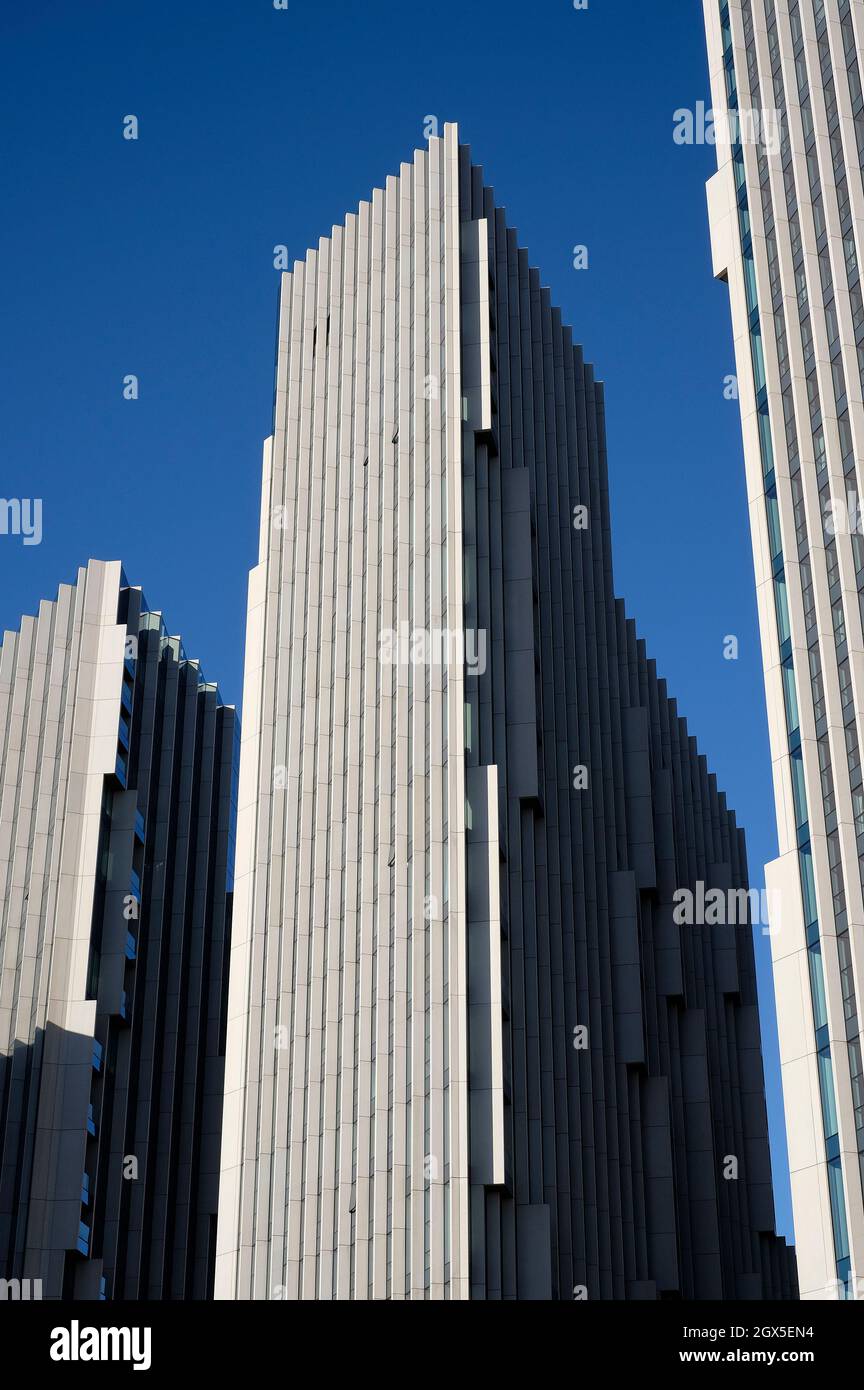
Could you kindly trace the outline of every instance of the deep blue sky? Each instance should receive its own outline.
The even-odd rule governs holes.
[[[762,863],[776,854],[770,770],[737,405],[723,398],[724,377],[734,370],[726,290],[712,280],[703,183],[714,168],[714,150],[673,143],[673,111],[709,98],[700,1],[595,0],[578,13],[570,0],[437,0],[434,5],[395,0],[291,0],[285,12],[262,0],[3,0],[0,97],[7,210],[1,229],[4,316],[0,496],[44,498],[44,542],[37,548],[0,536],[0,629],[13,626],[90,557],[118,558],[232,702],[240,703],[246,576],[256,557],[261,445],[270,428],[277,283],[272,247],[281,242],[298,258],[422,143],[424,116],[456,121],[580,342],[606,383],[616,583],[748,833],[752,882],[762,886]],[[757,942],[780,1229],[791,1232],[767,942]],[[140,400],[124,401],[121,382],[128,372],[140,376]],[[741,640],[738,662],[723,660],[723,638],[731,632]],[[589,246],[590,270],[572,269],[572,247]],[[126,114],[140,118],[138,142],[121,138]]]

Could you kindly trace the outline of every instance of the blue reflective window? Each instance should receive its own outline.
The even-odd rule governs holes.
[[[843,1292],[842,1296],[845,1301],[854,1300],[855,1295],[853,1289],[851,1278],[851,1261],[848,1257],[838,1261],[836,1266],[838,1282],[843,1286]]]
[[[742,238],[746,237],[751,232],[751,222],[749,210],[749,205],[746,198],[746,193],[739,195],[739,221],[741,234]]]
[[[790,736],[798,731],[800,722],[794,671],[794,664],[790,658],[782,663],[781,672],[786,707],[787,727]]]
[[[839,1157],[828,1164],[828,1176],[832,1216],[835,1238],[835,1250],[838,1262],[849,1259],[849,1249],[842,1167]]]
[[[796,828],[800,829],[808,823],[808,813],[802,749],[798,747],[792,751],[791,760],[793,794],[796,822]]]
[[[733,168],[736,187],[736,190],[740,190],[745,186],[746,176],[744,162],[743,148],[740,145],[736,147],[733,159]]]
[[[782,555],[782,544],[779,509],[779,504],[776,492],[772,490],[766,497],[766,508],[769,538],[769,543],[772,562]]]
[[[767,474],[771,472],[774,466],[774,458],[770,422],[767,403],[760,407],[758,415],[758,425],[763,466],[763,472]]]
[[[812,853],[808,845],[800,850],[799,857],[802,885],[802,892],[807,925],[818,922],[818,915],[815,888],[815,883],[812,860]]]
[[[751,330],[751,347],[755,389],[757,394],[765,388],[766,380],[765,363],[761,331],[761,327],[757,324]]]
[[[748,312],[752,312],[758,308],[757,280],[752,246],[748,246],[744,254],[743,263],[745,284]]]
[[[813,1009],[814,1023],[817,1030],[827,1025],[828,1020],[824,973],[821,949],[821,943],[817,942],[808,947],[808,959]]]
[[[791,638],[791,629],[788,604],[787,588],[785,574],[782,573],[775,577],[774,585],[778,632],[779,641],[781,646]]]
[[[826,1139],[838,1135],[838,1125],[830,1047],[826,1047],[820,1050],[817,1057],[822,1105],[824,1130]],[[838,1258],[841,1252],[837,1250]]]

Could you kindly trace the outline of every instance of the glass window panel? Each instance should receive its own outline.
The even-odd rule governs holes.
[[[803,901],[807,926],[818,922],[815,886],[811,852],[808,846],[800,851],[800,861]]]
[[[817,1056],[822,1104],[824,1131],[826,1140],[838,1134],[838,1126],[830,1048],[823,1048]]]
[[[793,662],[791,660],[782,664],[782,675],[786,707],[787,727],[790,734],[794,733],[799,727],[800,722]]]
[[[799,747],[792,755],[792,772],[793,792],[796,820],[796,825],[799,829],[807,823],[808,819],[806,787],[802,751]]]
[[[774,586],[779,640],[781,645],[790,639],[791,632],[789,614],[787,590],[785,575],[781,574],[775,578]]]
[[[838,1260],[848,1259],[849,1250],[842,1168],[840,1159],[833,1159],[828,1166],[828,1173],[830,1197],[835,1240],[835,1249]]]
[[[808,963],[810,976],[814,1023],[817,1030],[827,1025],[828,1021],[827,1006],[821,950],[821,944],[817,942],[808,948]]]

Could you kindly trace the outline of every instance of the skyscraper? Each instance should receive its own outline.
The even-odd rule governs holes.
[[[282,280],[273,437],[266,443],[259,562],[250,579],[216,1289],[224,1299],[626,1299],[792,1296],[795,1264],[775,1228],[747,892],[743,835],[612,589],[603,392],[454,128],[449,125]],[[681,894],[702,903],[707,888],[742,914],[723,926],[680,916]]]
[[[5,632],[0,658],[0,1274],[6,1295],[72,1299],[177,1299],[211,1297],[214,1271],[235,796],[235,714],[146,604],[140,589],[129,587],[118,564],[93,561],[15,633]]]
[[[859,0],[705,0],[713,105],[723,140],[718,142],[718,171],[708,186],[715,275],[728,281],[733,319],[777,809],[779,856],[768,868],[769,883],[783,904],[782,921],[772,940],[801,1296],[818,1299],[850,1296],[864,1269],[864,1096],[860,1024],[864,992],[864,902],[862,896],[864,805],[861,758],[864,560],[860,475],[864,453],[864,313],[860,269],[864,224],[862,55],[864,10]]]

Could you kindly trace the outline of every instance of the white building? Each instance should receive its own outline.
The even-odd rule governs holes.
[[[774,1226],[750,924],[717,928],[673,921],[675,889],[747,884],[743,836],[613,591],[602,390],[452,125],[283,278],[274,431],[265,448],[260,560],[250,586],[216,1287],[223,1299],[630,1299],[790,1296],[795,1268]]]
[[[801,1296],[812,1299],[849,1297],[864,1272],[864,1083],[859,1021],[864,1000],[864,902],[862,896],[864,813],[861,755],[864,672],[862,613],[864,538],[859,510],[864,452],[864,302],[860,274],[864,235],[864,95],[864,3],[847,0],[704,0],[714,112],[729,139],[718,143],[718,171],[708,185],[715,275],[728,281],[732,310],[775,786],[780,857],[768,867],[768,885],[782,896],[783,910],[772,940]]]

